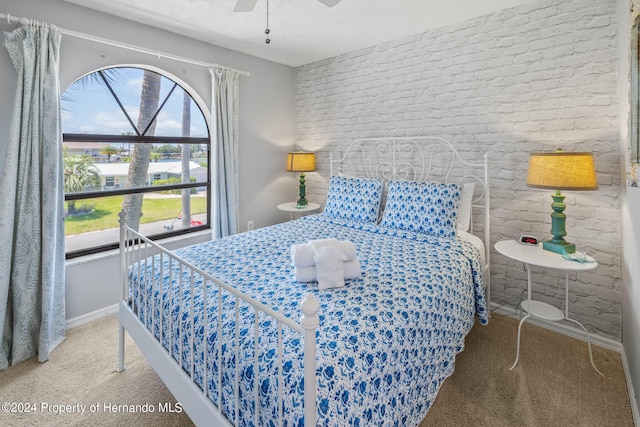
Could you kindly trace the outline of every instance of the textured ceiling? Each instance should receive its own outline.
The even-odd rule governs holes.
[[[297,66],[433,29],[522,4],[532,0],[343,0],[335,6],[330,8],[315,0],[269,0],[269,12],[270,44],[265,44],[265,37],[267,0],[258,0],[252,12],[233,12],[236,0],[65,0],[75,4],[156,27],[283,64]]]

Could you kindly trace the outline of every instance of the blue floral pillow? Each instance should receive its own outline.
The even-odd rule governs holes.
[[[385,208],[381,226],[386,227],[429,234],[440,237],[455,237],[456,231],[457,217],[461,191],[459,184],[446,184],[434,182],[423,182],[396,180],[390,180]]]
[[[377,179],[372,179],[336,176],[331,176],[329,186],[329,191],[325,208],[324,213],[330,217],[361,222],[377,222],[381,199],[382,189],[382,181]]]

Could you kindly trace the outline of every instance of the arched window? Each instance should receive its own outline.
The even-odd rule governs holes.
[[[80,78],[65,91],[61,101],[64,154],[65,228],[67,258],[115,248],[118,243],[118,214],[123,208],[127,213],[127,224],[152,237],[164,237],[209,228],[210,173],[210,144],[209,131],[203,113],[189,93],[174,81],[154,71],[130,67],[117,67],[97,71]]]

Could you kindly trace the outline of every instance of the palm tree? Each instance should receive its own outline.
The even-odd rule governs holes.
[[[152,71],[144,70],[143,77],[139,116],[138,117],[137,130],[144,130],[148,128],[145,135],[151,136],[155,134],[156,120],[151,123],[158,108],[161,83],[161,75]],[[144,185],[146,180],[150,158],[151,150],[151,144],[135,144],[130,163],[127,180],[126,188],[140,187]],[[133,194],[131,195],[125,195],[123,199],[123,209],[127,214],[126,221],[126,225],[135,230],[139,230],[139,225],[142,214],[142,210],[143,194]]]
[[[111,163],[111,156],[114,155],[118,154],[122,151],[121,150],[113,146],[109,145],[100,150],[100,154],[103,154],[108,156],[108,163]]]
[[[183,95],[182,128],[182,137],[190,137],[191,115],[191,96],[184,90]],[[183,144],[181,152],[181,169],[182,183],[190,183],[190,144]],[[191,226],[190,197],[190,188],[182,189],[182,228],[185,229]]]
[[[86,155],[80,156],[74,156],[66,155],[64,163],[64,189],[65,193],[74,193],[83,191],[85,188],[97,186],[101,183],[97,172],[93,165],[91,157]],[[75,205],[75,200],[68,200],[68,214],[74,214],[78,212]]]

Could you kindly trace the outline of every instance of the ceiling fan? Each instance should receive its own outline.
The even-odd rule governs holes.
[[[237,0],[236,4],[233,11],[236,12],[249,12],[253,10],[258,0]],[[341,0],[316,0],[322,3],[329,7],[335,6]]]

